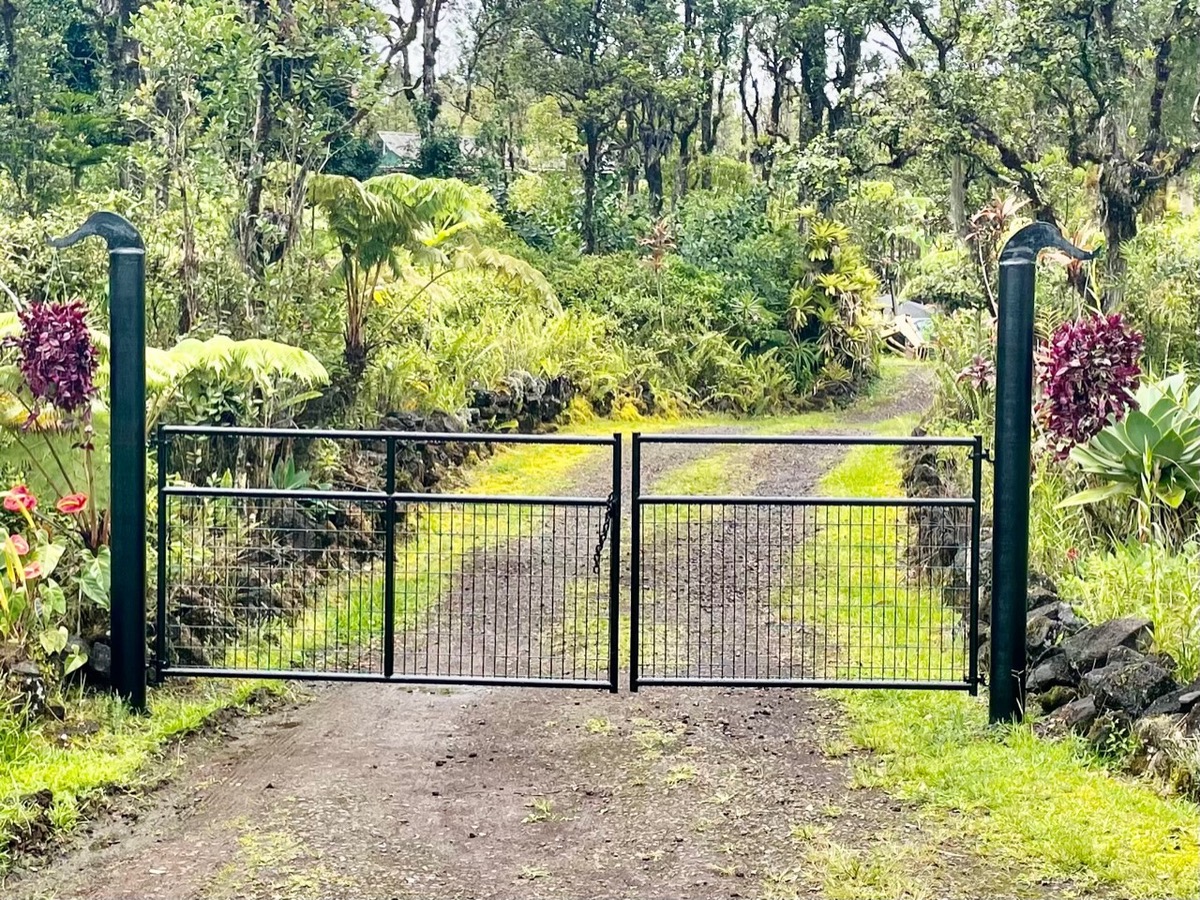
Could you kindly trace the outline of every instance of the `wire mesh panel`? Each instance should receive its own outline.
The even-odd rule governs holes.
[[[633,450],[634,479],[633,666],[630,685],[702,684],[824,686],[896,686],[974,690],[977,678],[974,641],[978,602],[979,442],[951,440],[945,446],[971,451],[971,495],[962,497],[826,496],[782,496],[642,495],[639,484],[645,443],[779,443],[795,453],[835,444],[871,448],[872,453],[894,453],[894,445],[931,439],[826,438],[822,437],[768,438],[689,436],[635,436]]]
[[[169,427],[160,431],[156,651],[159,675],[250,675],[319,679],[599,687],[615,690],[620,438],[428,434]],[[522,451],[545,453],[552,469],[573,461],[581,449],[596,455],[609,495],[588,497],[473,494],[444,480],[445,493],[397,489],[426,483],[425,473],[444,456],[427,457],[415,449],[434,442],[471,444],[475,456],[488,455],[492,444],[552,445]],[[347,445],[338,465],[356,474],[362,486],[316,485],[294,460],[309,461],[316,439]],[[167,476],[168,470],[252,458],[257,466],[242,465],[239,476],[211,474],[209,485]],[[280,473],[282,449],[270,441],[286,441],[287,467]],[[254,442],[252,455],[234,446],[240,438]]]

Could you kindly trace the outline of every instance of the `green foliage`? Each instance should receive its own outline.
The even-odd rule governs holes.
[[[1090,553],[1079,558],[1070,577],[1063,581],[1062,589],[1091,621],[1104,621],[1114,618],[1133,615],[1145,616],[1155,623],[1154,640],[1157,649],[1171,655],[1178,664],[1177,679],[1186,684],[1200,676],[1200,544],[1190,540],[1177,550],[1152,539],[1148,542],[1132,541],[1116,545],[1113,550]]]
[[[901,295],[902,299],[933,305],[947,312],[963,309],[986,309],[988,304],[987,298],[973,272],[974,268],[969,252],[962,243],[951,239],[945,239],[938,242],[920,257],[912,268],[911,276],[904,286]]]
[[[1185,375],[1177,375],[1159,382],[1145,382],[1135,395],[1136,409],[1131,410],[1122,420],[1109,424],[1085,444],[1074,447],[1070,455],[1087,473],[1101,479],[1101,485],[1076,493],[1062,502],[1063,507],[1079,506],[1118,498],[1133,502],[1134,515],[1139,535],[1148,538],[1156,526],[1170,535],[1177,534],[1181,526],[1180,517],[1190,511],[1184,504],[1191,506],[1200,495],[1200,387],[1189,392]]]
[[[1145,363],[1150,371],[1163,375],[1182,363],[1192,367],[1200,366],[1200,340],[1197,336],[1200,325],[1200,215],[1186,219],[1171,217],[1143,228],[1126,250],[1129,268],[1125,297],[1127,316],[1145,336]]]

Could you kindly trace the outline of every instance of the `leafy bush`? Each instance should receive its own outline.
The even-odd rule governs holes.
[[[1184,374],[1160,381],[1144,383],[1134,396],[1134,408],[1123,420],[1108,424],[1086,443],[1073,448],[1069,454],[1087,473],[1100,477],[1101,485],[1075,494],[1063,501],[1062,506],[1071,507],[1118,498],[1133,500],[1137,531],[1145,539],[1156,525],[1166,534],[1178,534],[1187,522],[1180,520],[1192,511],[1183,507],[1186,500],[1191,505],[1200,495],[1200,387],[1189,392]]]
[[[936,385],[932,417],[938,425],[965,426],[976,434],[992,434],[994,420],[994,369],[995,321],[980,311],[959,310],[952,315],[935,316],[931,341],[931,348]]]
[[[954,238],[941,240],[921,256],[912,269],[911,276],[900,293],[902,299],[936,306],[947,313],[962,309],[987,309],[988,299],[974,275],[973,263],[967,248]]]
[[[1120,315],[1096,315],[1079,321],[1063,323],[1039,349],[1037,356],[1038,378],[1043,394],[1036,406],[1036,413],[1058,458],[1065,458],[1073,447],[1092,438],[1107,424],[1119,420],[1133,402],[1133,394],[1140,372],[1139,359],[1143,344],[1142,336],[1130,330]]]
[[[1125,302],[1127,315],[1146,336],[1145,361],[1150,371],[1162,374],[1182,363],[1193,367],[1200,366],[1200,233],[1200,215],[1185,219],[1174,217],[1143,227],[1124,250],[1128,265],[1125,289]]]
[[[1077,602],[1082,612],[1095,622],[1134,614],[1144,616],[1155,623],[1155,643],[1159,650],[1172,654],[1179,666],[1177,677],[1186,684],[1200,675],[1200,544],[1190,540],[1177,552],[1157,541],[1132,541],[1117,545],[1112,552],[1092,553],[1080,558],[1074,575],[1063,584],[1064,593]]]

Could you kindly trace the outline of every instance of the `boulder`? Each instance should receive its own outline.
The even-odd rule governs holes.
[[[1105,664],[1109,653],[1119,645],[1143,652],[1149,649],[1152,640],[1153,626],[1149,619],[1141,617],[1124,617],[1086,628],[1067,638],[1062,644],[1063,651],[1079,672],[1086,672]]]
[[[16,707],[28,715],[37,716],[45,709],[48,696],[47,686],[38,665],[31,660],[22,660],[11,666],[9,671],[16,694],[15,703]]]
[[[1032,610],[1056,602],[1059,598],[1057,588],[1051,579],[1037,572],[1030,572],[1028,576],[1026,604],[1026,610]]]
[[[1043,616],[1057,623],[1067,634],[1074,634],[1086,627],[1088,623],[1067,603],[1061,600],[1054,600],[1048,603],[1035,607],[1029,611],[1028,615],[1031,619],[1036,616]]]
[[[1089,732],[1097,718],[1098,714],[1094,699],[1090,697],[1083,697],[1067,703],[1052,712],[1044,721],[1040,730],[1049,733],[1059,733],[1074,732],[1080,734],[1085,734]]]
[[[1056,643],[1057,629],[1057,622],[1044,615],[1035,615],[1031,613],[1026,622],[1026,649],[1029,659],[1037,659],[1048,649]]]
[[[1048,657],[1035,666],[1028,676],[1026,686],[1028,691],[1033,694],[1041,694],[1056,686],[1073,687],[1078,683],[1078,677],[1069,660],[1064,653],[1058,653]]]
[[[1037,697],[1039,703],[1046,714],[1080,698],[1077,688],[1060,685],[1055,685]]]
[[[1082,682],[1084,692],[1095,697],[1097,708],[1121,713],[1130,718],[1136,717],[1154,701],[1175,689],[1176,684],[1169,672],[1143,659],[1135,662],[1110,664],[1084,674]]]
[[[1130,647],[1120,645],[1112,649],[1108,654],[1105,661],[1105,666],[1128,664],[1144,661],[1148,659],[1146,655]]]
[[[87,672],[92,681],[107,684],[111,676],[111,647],[105,640],[96,640],[92,643],[86,666]]]
[[[1154,700],[1142,713],[1142,717],[1150,717],[1162,715],[1180,715],[1188,712],[1194,707],[1200,705],[1200,679],[1191,684],[1166,693]]]

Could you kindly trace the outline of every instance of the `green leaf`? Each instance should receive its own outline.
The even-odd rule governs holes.
[[[55,570],[65,550],[63,545],[55,543],[39,545],[30,554],[30,560],[40,563],[43,568],[39,578],[48,578]]]
[[[1102,486],[1081,491],[1067,498],[1058,504],[1058,508],[1067,508],[1091,504],[1121,496],[1132,496],[1134,492],[1132,485],[1126,483],[1114,482]]]
[[[41,646],[46,653],[52,655],[62,652],[66,648],[69,634],[65,626],[55,627],[48,628],[41,632],[39,639]]]
[[[1160,485],[1155,488],[1154,492],[1158,499],[1159,499],[1172,509],[1178,509],[1186,497],[1186,492],[1183,487],[1176,485]]]
[[[81,646],[75,645],[66,660],[63,675],[68,675],[80,668],[88,661],[88,655],[83,650]]]
[[[111,554],[108,546],[103,546],[82,568],[79,579],[80,589],[85,596],[99,607],[105,610],[110,609],[111,575]]]
[[[66,616],[67,604],[65,594],[62,588],[56,581],[49,580],[40,586],[39,593],[47,616],[58,617]]]

